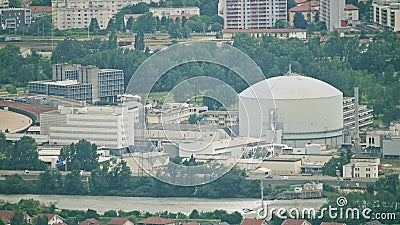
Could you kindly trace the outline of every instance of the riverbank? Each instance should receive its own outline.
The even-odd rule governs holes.
[[[38,200],[46,205],[55,204],[58,209],[68,209],[81,210],[94,209],[99,213],[103,213],[108,210],[114,210],[131,211],[135,210],[153,213],[167,211],[176,213],[181,212],[188,215],[192,210],[196,209],[199,211],[213,211],[217,209],[223,209],[230,213],[237,211],[243,215],[245,214],[243,209],[257,209],[261,204],[260,199],[244,198],[231,198],[213,199],[195,198],[147,197],[130,197],[108,196],[87,196],[65,195],[36,195],[29,194],[25,195],[0,195],[0,199],[11,203],[15,203],[22,199],[33,199]],[[265,203],[272,207],[297,208],[319,208],[328,200],[324,199],[312,199],[302,200],[287,200],[265,201]]]

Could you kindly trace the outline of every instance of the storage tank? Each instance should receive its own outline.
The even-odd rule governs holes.
[[[240,136],[258,137],[264,138],[268,141],[273,142],[281,138],[281,142],[293,147],[305,147],[306,144],[312,143],[325,145],[329,148],[339,146],[342,142],[343,118],[343,96],[342,92],[330,85],[322,81],[309,77],[289,72],[285,75],[271,78],[259,82],[249,87],[239,94],[239,132]],[[271,132],[275,135],[271,139]],[[282,137],[275,137],[278,135]]]

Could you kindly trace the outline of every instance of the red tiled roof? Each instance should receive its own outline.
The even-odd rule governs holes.
[[[28,8],[32,11],[30,12],[36,13],[40,12],[51,13],[52,11],[52,7],[50,6],[29,6]]]
[[[150,217],[145,219],[135,222],[137,223],[135,224],[168,224],[176,222],[168,219],[157,217]]]
[[[352,4],[346,4],[344,10],[357,10],[360,9]]]
[[[129,19],[131,17],[134,19],[136,19],[140,16],[144,14],[124,14],[124,18],[127,19]]]
[[[190,221],[192,222],[184,222],[180,224],[182,225],[198,225],[200,224],[194,221]]]
[[[14,216],[14,211],[6,210],[0,210],[0,219],[4,221],[3,222],[6,224],[9,224],[10,219]],[[26,212],[22,212],[23,215],[27,215],[27,213]]]
[[[304,223],[305,222],[309,224],[310,224],[309,222],[303,219],[288,219],[284,220],[281,224],[282,225],[300,225]]]
[[[369,39],[361,39],[359,40],[360,44],[367,44],[371,43],[371,40]]]
[[[318,11],[319,9],[319,3],[316,1],[310,1],[312,2],[303,3],[305,4],[300,4],[290,9],[290,12],[305,12],[309,10],[314,11]]]
[[[223,28],[222,33],[281,33],[298,32],[305,32],[307,31],[303,29],[289,28],[284,28],[280,29],[224,29]]]
[[[49,222],[55,215],[56,217],[56,214],[45,214],[41,213],[36,216],[41,217],[47,216]]]
[[[347,225],[345,223],[341,223],[329,222],[323,222],[319,225]]]
[[[127,218],[112,218],[112,220],[107,224],[110,225],[122,225],[126,223],[129,219]]]
[[[84,221],[78,224],[79,225],[102,225],[101,223],[94,218],[91,218],[87,219]]]
[[[241,225],[261,225],[263,224],[265,220],[261,219],[251,218],[246,218],[242,221]]]
[[[10,219],[13,217],[14,213],[14,211],[0,210],[0,218],[5,224],[9,224]]]

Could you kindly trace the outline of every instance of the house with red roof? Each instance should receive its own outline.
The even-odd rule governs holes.
[[[50,15],[51,17],[52,11],[52,7],[50,6],[29,6],[28,8],[30,9],[33,22],[39,18],[43,17],[47,15]]]
[[[157,217],[150,217],[136,222],[136,225],[178,225],[176,221],[171,220],[163,218]]]
[[[314,23],[316,18],[316,16],[319,12],[319,3],[316,1],[311,1],[309,2],[301,3],[290,9],[289,10],[289,25],[292,26],[293,26],[294,22],[294,17],[295,13],[301,13],[306,21],[308,22],[306,23]]]
[[[108,221],[108,225],[134,225],[134,223],[127,218],[112,218],[112,219],[109,223]]]
[[[266,224],[266,220],[265,219],[249,218],[244,218],[241,224],[242,225],[262,225]]]
[[[15,212],[10,210],[0,210],[0,218],[4,223],[6,225],[10,225],[10,221],[12,217],[13,217]],[[32,217],[28,214],[26,212],[22,212],[23,215],[27,223],[32,223]]]
[[[282,225],[311,225],[311,223],[306,220],[302,219],[288,219],[284,220],[281,224]]]
[[[48,225],[52,225],[61,224],[65,223],[63,218],[60,216],[56,214],[41,214],[43,213],[36,215],[39,217],[47,217],[48,221]]]
[[[78,225],[104,225],[98,221],[94,218],[89,218],[84,221],[79,223]]]
[[[353,24],[357,24],[355,23],[359,22],[359,8],[352,4],[345,4],[344,12],[345,16],[346,24],[348,25]]]

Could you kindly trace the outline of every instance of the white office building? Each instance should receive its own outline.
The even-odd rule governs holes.
[[[319,20],[325,22],[328,31],[333,31],[336,29],[341,28],[346,26],[345,13],[344,11],[345,7],[345,0],[321,0],[320,3],[320,9]]]
[[[123,105],[117,106],[89,106],[85,107],[59,106],[58,110],[44,113],[41,114],[41,134],[49,135],[49,145],[67,145],[78,142],[80,140],[84,139],[99,146],[104,146],[111,149],[123,149],[133,146],[134,142],[134,129],[135,111],[140,109],[138,108],[129,108]]]

